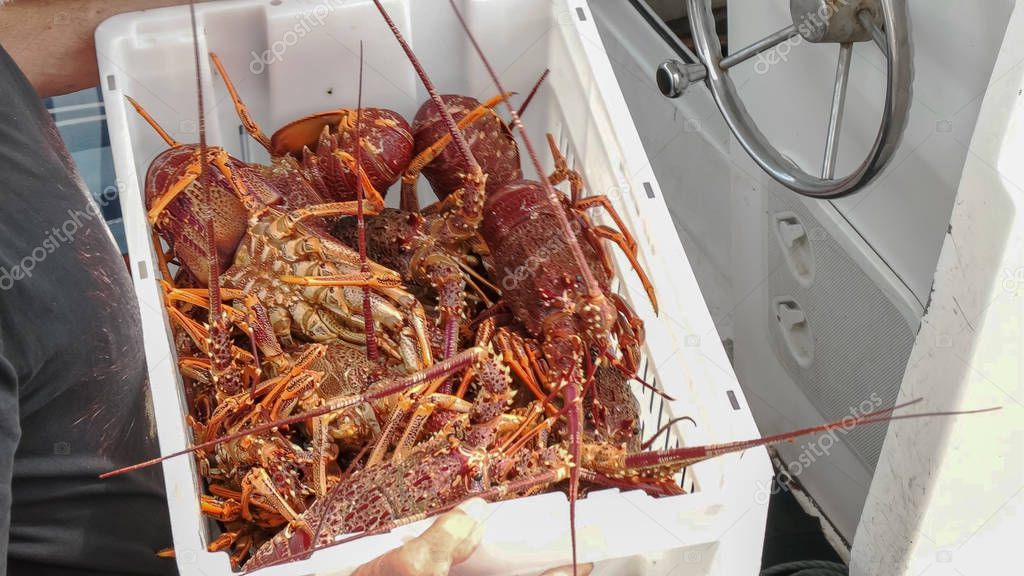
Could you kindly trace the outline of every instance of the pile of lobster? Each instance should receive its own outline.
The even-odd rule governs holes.
[[[206,487],[200,508],[223,528],[209,549],[228,551],[235,566],[250,570],[300,558],[340,542],[338,535],[370,535],[450,509],[472,496],[503,500],[551,489],[567,490],[572,518],[577,497],[588,487],[640,488],[654,495],[682,494],[677,476],[685,466],[714,456],[831,429],[836,423],[783,436],[714,446],[645,451],[638,426],[639,407],[628,383],[636,379],[644,333],[642,320],[609,287],[615,273],[607,240],[623,251],[657,310],[654,288],[639,263],[637,245],[605,196],[584,196],[584,178],[569,166],[549,135],[555,170],[546,175],[519,118],[531,97],[518,110],[488,64],[499,95],[485,103],[463,95],[440,96],[381,3],[374,1],[431,96],[410,124],[395,111],[361,106],[315,114],[286,125],[268,138],[248,112],[219,58],[210,55],[248,133],[271,154],[270,165],[246,163],[206,143],[200,90],[200,143],[175,142],[134,100],[130,101],[170,146],[151,165],[145,181],[146,203],[189,406],[194,446],[118,473],[191,452],[197,460]],[[439,200],[420,209],[416,184],[422,172]],[[525,179],[514,129],[518,130],[537,180]],[[385,208],[384,194],[401,179],[401,208]],[[602,208],[617,227],[594,224],[587,211]],[[891,409],[856,419],[858,425],[891,419]],[[508,110],[508,122],[494,110],[501,104]],[[569,195],[554,187],[568,182]]]

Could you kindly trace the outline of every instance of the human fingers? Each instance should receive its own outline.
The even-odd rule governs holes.
[[[465,560],[475,549],[483,532],[480,528],[479,519],[486,503],[478,499],[473,499],[442,515],[425,531],[419,536],[362,566],[353,576],[447,576],[451,566]]]

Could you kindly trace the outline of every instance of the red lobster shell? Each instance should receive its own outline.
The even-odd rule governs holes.
[[[189,185],[161,212],[155,223],[155,229],[173,251],[180,264],[204,285],[208,282],[209,264],[205,231],[208,219],[213,218],[218,258],[222,271],[230,266],[247,226],[248,213],[227,178],[208,162],[205,173],[210,202],[206,205],[206,199],[196,181]],[[146,175],[145,192],[147,209],[151,208],[158,199],[185,177],[190,164],[198,158],[199,145],[178,145],[163,152],[153,160]],[[280,201],[280,195],[259,176],[252,167],[229,156],[227,165],[262,203],[273,204]],[[217,153],[218,149],[208,148],[208,155]]]
[[[313,115],[293,122],[279,129],[271,138],[272,153],[275,157],[289,155],[299,161],[310,182],[326,201],[348,201],[356,199],[356,181],[348,166],[335,155],[338,150],[356,157],[356,132],[358,117],[361,143],[361,165],[376,190],[383,196],[391,186],[395,184],[410,162],[413,152],[413,137],[408,122],[399,114],[391,110],[378,108],[363,108],[361,114],[351,109],[336,110]]]
[[[510,129],[495,111],[488,109],[484,116],[462,130],[474,157],[488,177],[486,188],[490,195],[506,183],[523,178],[518,147]],[[439,198],[445,198],[464,184],[460,175],[467,173],[468,167],[455,146],[448,145],[442,153],[424,168],[422,172]],[[430,100],[420,108],[413,121],[412,132],[415,142],[415,154],[420,153],[449,133],[436,106]],[[442,98],[454,120],[458,122],[481,104],[476,98],[460,95],[443,95]]]
[[[566,298],[577,301],[586,293],[570,247],[564,238],[554,210],[564,209],[584,256],[599,285],[607,291],[610,280],[605,271],[599,254],[585,232],[585,225],[569,208],[567,198],[559,194],[559,206],[553,206],[540,182],[520,179],[506,185],[487,198],[481,232],[493,258],[494,278],[508,307],[533,336],[543,334],[545,319],[552,308],[537,302],[538,295],[551,299]],[[602,311],[610,326],[616,317],[615,309]]]

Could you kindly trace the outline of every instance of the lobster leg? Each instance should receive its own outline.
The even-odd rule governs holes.
[[[154,229],[151,235],[155,254],[157,258],[157,262],[162,278],[169,281],[174,277],[170,272],[168,263],[170,259],[169,254],[163,250],[162,241]]]
[[[504,362],[523,382],[531,393],[539,400],[543,402],[547,399],[547,395],[542,389],[534,369],[525,353],[525,349],[520,342],[516,342],[517,336],[502,331],[496,339],[497,346],[503,357]],[[554,406],[546,403],[545,407],[550,417],[558,412]]]
[[[391,460],[401,460],[409,451],[414,448],[428,420],[439,410],[449,413],[469,414],[473,407],[471,403],[455,396],[446,394],[433,394],[422,401],[418,401],[406,427],[394,450]]]
[[[575,214],[582,220],[583,224],[581,232],[585,237],[597,254],[604,269],[608,277],[613,277],[615,272],[614,265],[611,255],[605,246],[603,239],[595,232],[596,226],[585,212],[576,212]]]
[[[166,302],[181,302],[207,309],[210,307],[206,289],[175,288],[170,282],[164,281],[161,283],[164,290],[164,297]],[[244,329],[241,325],[244,321],[244,314],[235,308],[228,306],[223,306],[223,309],[228,315],[234,323],[238,324]],[[245,297],[243,291],[228,289],[223,289],[222,293],[222,297],[229,300]]]
[[[548,175],[548,180],[552,186],[556,186],[562,182],[568,180],[570,184],[571,198],[574,205],[579,199],[583,190],[583,181],[582,176],[578,171],[569,168],[567,160],[558,147],[553,135],[548,132],[547,139],[555,164],[555,169],[549,177]]]
[[[601,225],[593,228],[593,232],[600,238],[610,240],[620,246],[621,249],[639,278],[656,314],[658,311],[658,300],[652,283],[633,252],[629,250],[629,240],[621,231],[613,229],[607,226]]]
[[[224,500],[213,496],[203,495],[200,500],[201,508],[201,513],[221,522],[231,522],[241,518],[241,508],[237,503],[229,500]],[[224,537],[230,534],[223,534],[208,546],[209,551],[213,552],[225,549],[234,541],[233,535],[224,542]]]
[[[289,214],[291,218],[297,221],[301,221],[316,218],[343,216],[355,216],[361,206],[365,215],[377,216],[384,207],[383,199],[380,199],[379,204],[372,199],[359,201],[348,201],[328,203],[305,207],[294,211]]]
[[[196,288],[176,288],[169,281],[162,282],[165,292],[165,296],[173,301],[181,301],[205,308],[209,308],[209,303],[206,289]],[[241,290],[226,288],[221,288],[222,299],[229,300],[239,299],[245,297],[245,292]],[[242,314],[236,312],[239,316]]]
[[[327,493],[328,483],[327,468],[332,459],[329,450],[331,440],[328,430],[328,416],[323,416],[312,419],[311,426],[313,461],[313,484],[314,492],[317,497],[322,497]]]
[[[356,273],[320,276],[298,276],[286,275],[278,277],[282,282],[306,286],[349,286],[379,288],[396,287],[396,282],[390,278],[385,278],[369,273],[358,272]],[[397,284],[400,285],[400,279]]]
[[[254,344],[263,352],[264,360],[278,366],[284,359],[284,352],[278,339],[268,311],[256,297],[250,294],[243,297],[243,304],[247,311],[249,329],[247,331]]]
[[[321,374],[314,372],[308,372],[297,377],[280,391],[269,410],[268,417],[272,419],[277,419],[283,416],[291,414],[301,398],[315,392],[316,387],[322,379]],[[268,400],[262,403],[264,407],[270,402]]]
[[[584,198],[580,198],[573,201],[573,207],[579,210],[584,210],[589,208],[598,207],[603,208],[613,220],[623,236],[625,243],[622,250],[636,255],[638,250],[636,241],[629,232],[627,227],[608,197],[604,195],[597,195]]]
[[[602,207],[616,224],[618,230],[605,226],[596,226],[591,229],[599,237],[613,241],[620,247],[640,279],[656,313],[659,308],[653,285],[637,259],[638,248],[636,242],[620,216],[606,195],[599,195],[582,198],[583,178],[579,172],[569,167],[566,159],[558,147],[553,135],[549,133],[547,139],[555,164],[555,169],[548,179],[553,186],[567,180],[570,182],[571,195],[573,208],[579,212],[594,207]]]
[[[475,346],[482,347],[490,343],[494,337],[497,324],[495,317],[488,317],[482,321],[476,331],[475,342]],[[475,375],[475,369],[471,367],[464,373],[461,383],[454,395],[460,398],[464,398]]]
[[[461,352],[454,357],[437,363],[415,374],[391,379],[383,386],[371,391],[356,395],[334,398],[326,402],[321,407],[274,421],[261,424],[252,428],[238,431],[201,443],[180,451],[102,474],[100,478],[106,478],[158,464],[168,459],[208,449],[217,445],[251,435],[259,434],[277,428],[307,421],[312,418],[347,409],[357,405],[385,398],[415,387],[447,377],[464,369],[486,353],[482,348],[474,347]]]
[[[383,462],[387,451],[394,442],[399,433],[401,424],[412,404],[407,400],[403,398],[395,409],[381,433],[369,456],[365,465],[367,467],[373,466]]]
[[[615,294],[611,298],[618,311],[616,335],[620,343],[620,348],[623,352],[623,359],[610,358],[610,363],[632,378],[638,378],[637,373],[639,366],[639,346],[643,343],[645,336],[643,322],[619,295]],[[645,387],[653,388],[649,384],[643,383]],[[654,390],[661,395],[660,391]]]
[[[277,513],[284,517],[286,521],[293,525],[300,524],[299,515],[275,486],[272,480],[263,468],[253,468],[243,480],[243,488],[241,506],[243,517],[247,520],[253,521],[250,506],[253,492],[264,498]]]
[[[155,224],[166,207],[175,199],[198,179],[202,170],[202,162],[198,159],[189,163],[183,176],[176,182],[163,194],[154,200],[147,216],[151,225]]]

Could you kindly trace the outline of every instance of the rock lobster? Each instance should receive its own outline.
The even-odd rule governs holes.
[[[279,299],[280,289],[259,290],[256,282],[235,280],[223,287],[218,241],[232,247],[230,235],[221,238],[209,210],[216,190],[237,198],[247,218],[245,234],[264,241],[243,253],[242,265],[254,263],[268,272],[266,281],[297,287],[305,303],[328,309],[355,304],[355,294],[318,294],[316,289],[353,287],[363,290],[365,346],[393,326],[367,312],[371,289],[382,299],[386,289],[401,290],[395,274],[366,260],[363,218],[380,205],[363,203],[374,184],[361,166],[360,112],[355,113],[354,159],[348,161],[342,121],[311,121],[313,139],[354,178],[355,200],[345,208],[285,208],[252,192],[247,167],[206,146],[202,130],[197,154],[190,152],[184,174],[171,185],[194,203],[183,206],[201,225],[178,236],[201,234],[207,262],[207,304],[207,326],[179,322],[201,336],[192,341],[209,359],[190,368],[214,388],[213,407],[195,446],[179,453],[219,454],[248,468],[237,492],[221,488],[206,504],[227,522],[246,513],[263,521],[287,521],[287,526],[262,545],[246,533],[237,560],[257,548],[246,566],[253,569],[307,556],[319,548],[339,543],[338,534],[370,535],[448,509],[474,494],[493,500],[532,494],[568,478],[571,518],[581,482],[673,494],[681,490],[673,480],[681,467],[711,457],[843,427],[893,420],[891,410],[769,438],[717,445],[648,452],[639,447],[629,411],[603,405],[606,391],[634,373],[644,330],[634,313],[607,288],[612,271],[602,241],[618,242],[641,277],[656,308],[656,301],[627,232],[593,225],[583,211],[608,202],[581,198],[582,178],[568,169],[555,146],[556,173],[545,177],[529,139],[523,139],[540,181],[516,179],[487,190],[489,175],[474,158],[457,125],[379,1],[374,1],[428,88],[433,103],[466,167],[455,190],[437,205],[438,217],[426,228],[407,269],[442,293],[458,286],[462,265],[434,247],[459,255],[482,237],[490,272],[519,265],[538,239],[550,238],[559,265],[505,288],[492,312],[502,320],[478,323],[477,345],[460,352],[461,309],[454,303],[437,306],[442,330],[441,362],[434,364],[424,343],[427,331],[414,328],[413,339],[392,336],[404,371],[368,370],[354,378],[366,384],[336,395],[312,395],[309,390],[323,387],[325,372],[315,368],[325,348],[345,336],[341,327],[319,336],[315,328],[299,335],[328,344],[310,344],[298,354],[280,323],[310,324]],[[394,402],[385,425],[366,442],[370,456],[354,455],[346,472],[332,468],[327,482],[329,458],[309,457],[282,444],[280,434],[301,431],[314,445],[333,420],[348,418],[354,409],[386,400]],[[341,251],[305,219],[349,213],[357,216],[356,240],[360,250]],[[273,477],[281,472],[316,478],[315,500],[272,495],[290,485]],[[322,167],[304,150],[301,182],[311,187],[310,166]],[[515,398],[514,380],[533,382],[532,399]],[[584,420],[583,401],[593,388],[593,413],[589,432]],[[251,353],[240,348],[235,325],[253,341]],[[264,178],[269,191],[288,197],[287,187]],[[438,387],[460,373],[463,380],[456,391]],[[569,179],[572,197],[556,193],[554,184]],[[284,163],[299,163],[294,148],[280,152]],[[518,115],[510,108],[513,127],[523,130]],[[428,416],[437,410],[449,416],[434,422]],[[182,300],[198,295],[172,288]],[[496,356],[488,345],[494,340],[503,354]],[[288,471],[278,458],[295,463]],[[358,327],[354,314],[346,329]],[[238,244],[230,262],[238,264]],[[418,359],[409,350],[414,338]],[[265,368],[271,380],[260,380]]]

